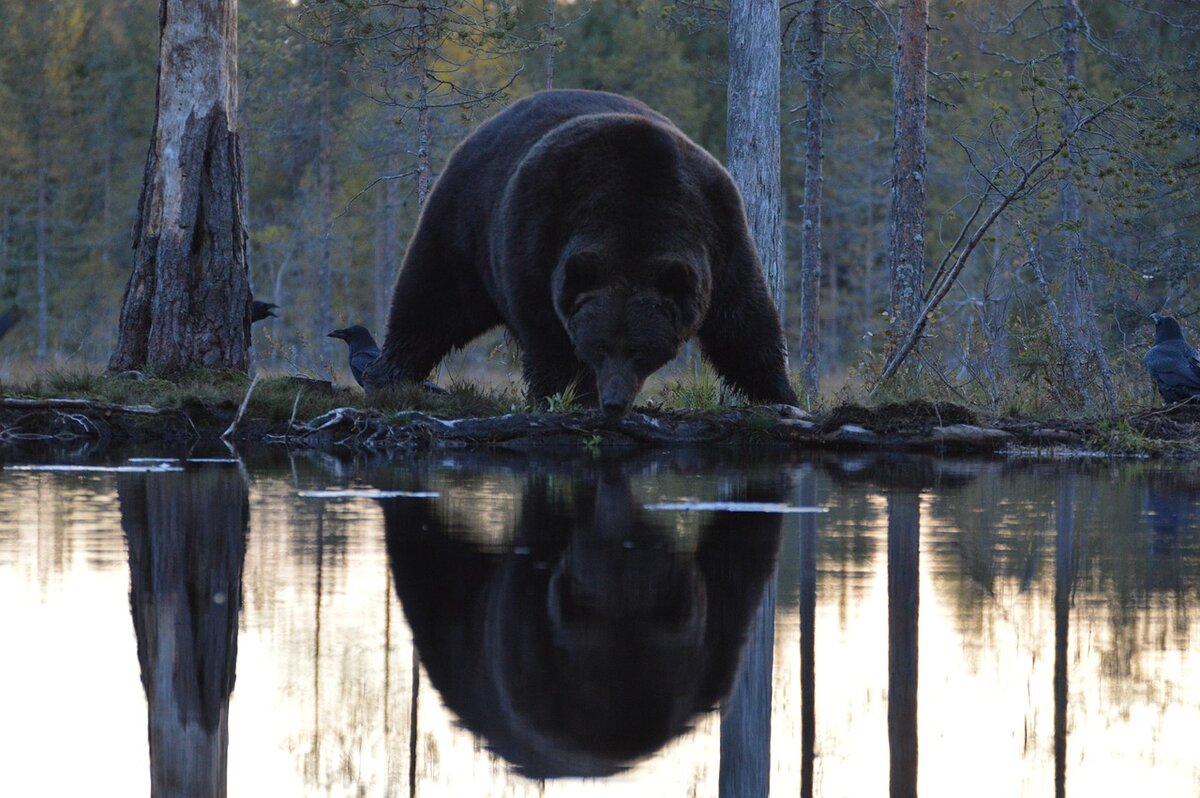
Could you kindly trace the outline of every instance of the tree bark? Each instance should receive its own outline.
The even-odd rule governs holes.
[[[37,159],[36,207],[35,230],[37,315],[36,322],[36,355],[38,361],[44,361],[48,354],[48,288],[47,283],[48,249],[49,181],[49,158],[44,123],[39,126],[36,145]]]
[[[782,317],[784,294],[783,266],[782,199],[780,168],[780,17],[778,3],[761,0],[734,0],[730,3],[728,38],[729,58],[727,128],[728,169],[741,192],[749,225],[773,299]]]
[[[425,4],[420,4],[417,11],[417,49],[414,66],[418,87],[417,109],[418,113],[417,148],[417,185],[418,207],[422,209],[432,184],[430,148],[431,141],[430,116],[430,83],[429,64],[430,58],[429,45],[431,36],[429,16],[431,12]]]
[[[895,344],[904,332],[911,329],[920,313],[923,300],[926,195],[927,43],[928,17],[927,0],[899,0],[899,25],[894,73],[894,134],[889,257],[891,278],[892,329]]]
[[[1063,184],[1060,199],[1062,218],[1067,231],[1068,296],[1076,327],[1090,356],[1095,359],[1101,382],[1102,391],[1108,411],[1115,414],[1117,407],[1117,398],[1111,370],[1095,319],[1095,302],[1083,249],[1082,234],[1083,217],[1080,193],[1074,173],[1080,163],[1078,145],[1071,139],[1065,149],[1068,175]],[[1061,114],[1064,132],[1078,127],[1079,120],[1072,104],[1071,94],[1079,82],[1077,68],[1079,41],[1080,11],[1076,0],[1063,0],[1062,22],[1063,26],[1063,75],[1066,98]]]
[[[333,357],[333,340],[324,335],[333,329],[332,207],[333,156],[332,149],[332,100],[331,91],[332,71],[331,46],[324,43],[321,47],[321,59],[320,117],[318,129],[318,161],[317,166],[319,231],[318,266],[318,322],[323,360],[328,363]]]
[[[250,335],[250,297],[244,197],[245,172],[237,127],[237,0],[159,0],[160,45],[156,113],[133,236],[135,258],[121,312],[117,346],[108,368],[118,371],[148,367],[163,374],[195,367],[247,370]]]
[[[547,0],[546,56],[545,61],[545,78],[544,89],[549,90],[553,89],[555,48],[555,39],[557,32],[557,25],[556,14],[558,0]]]
[[[826,0],[813,0],[811,15],[807,63],[806,158],[803,207],[801,275],[800,377],[806,401],[810,403],[817,396],[820,345],[819,330],[821,255],[823,127],[824,101]]]

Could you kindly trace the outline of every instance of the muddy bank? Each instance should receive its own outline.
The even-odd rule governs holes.
[[[1200,458],[1200,405],[1159,408],[1116,418],[1040,420],[984,417],[963,406],[942,402],[919,401],[871,407],[844,405],[813,416],[787,407],[752,407],[713,412],[650,410],[634,413],[620,422],[608,422],[597,412],[531,413],[452,419],[417,411],[390,413],[342,406],[313,418],[272,421],[242,417],[228,436],[234,442],[311,448],[414,451],[440,448],[639,447],[682,444],[809,449],[876,449],[986,453],[1057,449]],[[92,441],[102,444],[173,442],[216,442],[231,426],[239,408],[232,402],[213,404],[198,403],[170,409],[69,399],[22,399],[0,398],[0,445],[31,444],[37,441]]]

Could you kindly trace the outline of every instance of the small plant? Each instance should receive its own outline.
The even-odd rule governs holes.
[[[579,401],[577,382],[573,380],[560,392],[546,398],[546,411],[552,413],[561,413],[574,412],[581,409]]]
[[[721,383],[716,374],[708,364],[698,358],[691,358],[681,375],[666,384],[660,394],[663,407],[678,409],[715,410],[721,408]]]
[[[603,438],[598,432],[592,435],[583,439],[582,444],[584,448],[594,459],[599,457],[601,452],[600,448]]]

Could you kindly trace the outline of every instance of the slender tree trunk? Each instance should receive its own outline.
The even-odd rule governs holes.
[[[1048,310],[1059,348],[1066,362],[1072,386],[1085,405],[1091,405],[1092,399],[1084,370],[1083,357],[1079,350],[1078,343],[1072,334],[1054,297],[1047,279],[1040,254],[1027,234],[1022,231],[1034,276]]]
[[[1078,146],[1072,138],[1067,144],[1065,151],[1069,173],[1063,184],[1060,201],[1063,220],[1067,229],[1067,257],[1072,315],[1090,356],[1095,359],[1101,380],[1102,391],[1108,411],[1115,414],[1117,407],[1117,398],[1110,365],[1103,348],[1102,339],[1095,320],[1095,302],[1082,241],[1083,214],[1079,188],[1073,173],[1080,165]],[[1077,60],[1078,60],[1080,15],[1078,0],[1063,0],[1063,76],[1067,97],[1062,114],[1063,131],[1072,130],[1080,123],[1071,99],[1071,92],[1078,83]]]
[[[237,0],[159,0],[160,47],[156,113],[133,238],[135,251],[133,269],[123,302],[117,346],[108,366],[113,371],[150,367],[163,374],[193,367],[223,368],[245,371],[248,365],[250,299],[247,236],[243,202],[244,168],[237,127]]]
[[[761,0],[731,0],[729,12],[729,59],[727,129],[728,168],[742,195],[750,228],[773,299],[782,317],[784,297],[782,214],[782,195],[780,169],[780,17],[778,3]]]
[[[431,78],[429,72],[430,50],[430,9],[424,3],[418,7],[417,47],[415,62],[416,76],[418,83],[417,109],[418,113],[417,168],[417,188],[419,208],[423,208],[432,184],[430,149],[431,140],[430,115],[430,88]]]
[[[44,125],[39,125],[36,148],[37,156],[37,166],[35,236],[37,313],[36,324],[36,356],[39,361],[44,361],[48,354],[48,296],[47,277],[48,255],[49,175],[49,159]]]
[[[333,356],[332,341],[324,334],[333,329],[332,204],[333,161],[332,142],[332,68],[331,47],[324,44],[321,48],[321,64],[320,113],[318,151],[318,188],[319,242],[318,265],[318,321],[323,359],[328,363]]]
[[[396,270],[402,256],[398,215],[401,203],[400,160],[398,154],[392,154],[387,161],[388,178],[384,183],[381,199],[379,226],[379,243],[380,251],[374,276],[374,323],[377,330],[385,330],[387,326],[391,289],[395,279]]]
[[[547,0],[546,54],[545,59],[545,90],[553,90],[555,48],[555,42],[557,31],[557,23],[556,16],[558,0]]]
[[[817,394],[820,341],[819,331],[821,259],[823,124],[824,104],[826,0],[813,0],[807,64],[806,158],[803,215],[801,273],[800,374],[806,402],[811,403]]]
[[[897,345],[901,336],[912,328],[921,311],[924,294],[925,223],[926,197],[927,40],[928,16],[927,0],[899,0],[899,27],[894,72],[894,135],[889,257],[890,262],[893,345]]]

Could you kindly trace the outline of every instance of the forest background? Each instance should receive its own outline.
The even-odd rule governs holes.
[[[1010,194],[930,321],[911,369],[886,387],[891,395],[931,394],[1003,412],[1151,404],[1156,398],[1140,362],[1153,337],[1152,311],[1174,313],[1194,339],[1200,317],[1200,63],[1200,12],[1189,2],[953,1],[930,3],[925,268],[929,292],[962,250],[962,240]],[[389,290],[424,193],[452,147],[475,125],[513,100],[545,87],[603,89],[637,97],[663,112],[719,159],[725,154],[727,36],[722,5],[684,0],[607,0],[526,4],[437,0],[409,6],[362,0],[301,3],[241,0],[239,26],[240,115],[249,186],[250,269],[255,296],[281,304],[280,319],[254,327],[259,369],[328,377],[343,355],[324,334],[335,327],[362,322],[382,335]],[[120,304],[132,261],[130,240],[154,110],[158,23],[154,0],[60,0],[44,3],[7,3],[0,12],[0,310],[14,303],[26,311],[24,322],[0,342],[0,382],[33,368],[103,367],[114,347]],[[820,259],[817,364],[821,398],[860,399],[874,385],[895,342],[889,253],[897,5],[880,1],[826,3]],[[785,316],[793,361],[800,359],[803,207],[813,0],[783,3],[782,163],[785,228]],[[451,377],[511,370],[506,341],[497,333],[453,361]],[[383,18],[416,13],[414,24],[388,27]],[[1070,147],[1033,169],[1072,130]]]

